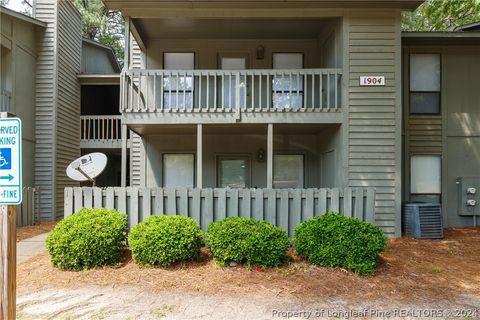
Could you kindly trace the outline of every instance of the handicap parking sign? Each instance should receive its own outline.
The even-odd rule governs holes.
[[[1,118],[0,121],[0,205],[4,205],[8,204],[13,205],[19,205],[22,201],[22,171],[21,120],[17,118]]]
[[[12,166],[11,161],[11,148],[0,148],[0,170],[11,170]]]

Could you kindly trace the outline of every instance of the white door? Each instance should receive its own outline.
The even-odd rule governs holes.
[[[181,73],[178,75],[164,77],[163,88],[163,107],[167,109],[188,109],[192,108],[193,94],[194,94],[193,90],[194,86],[193,81],[193,77]],[[194,53],[188,52],[169,52],[164,54],[163,58],[164,70],[194,70]]]
[[[301,108],[303,105],[303,77],[287,74],[276,74],[272,80],[272,99],[274,108],[282,109],[287,108]],[[273,53],[273,69],[294,70],[303,69],[303,53]]]
[[[245,77],[238,75],[237,71],[246,69],[246,57],[221,57],[220,64],[221,69],[227,71],[223,77],[222,86],[223,84],[222,103],[223,108],[230,108],[234,109],[238,107],[243,108],[245,107],[246,85]],[[238,100],[236,99],[238,94]]]

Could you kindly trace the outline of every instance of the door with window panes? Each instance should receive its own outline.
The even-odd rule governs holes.
[[[272,80],[272,96],[273,108],[280,109],[298,109],[303,107],[304,95],[304,80],[302,76],[295,74],[286,73],[279,71],[274,76]],[[294,70],[303,69],[303,53],[273,53],[273,69]]]
[[[165,52],[163,56],[164,70],[172,70],[179,71],[171,75],[165,76],[163,80],[163,109],[190,109],[193,107],[194,95],[194,81],[193,76],[187,72],[194,69],[195,54],[191,52]]]
[[[248,156],[234,155],[229,156],[221,156],[217,157],[217,187],[222,188],[246,188],[250,187],[250,178],[251,174],[250,167],[250,159]]]
[[[244,75],[240,75],[238,72],[247,68],[247,59],[248,58],[234,55],[228,56],[220,56],[220,66],[222,70],[226,71],[221,80],[222,82],[222,92],[220,97],[223,108],[231,109],[242,108],[246,108],[247,84],[246,79]]]

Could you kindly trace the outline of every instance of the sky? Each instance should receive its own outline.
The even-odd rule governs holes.
[[[7,6],[6,7],[15,11],[22,12],[24,12],[24,9],[28,7],[29,6],[25,6],[27,5],[22,4],[22,0],[10,0]]]

